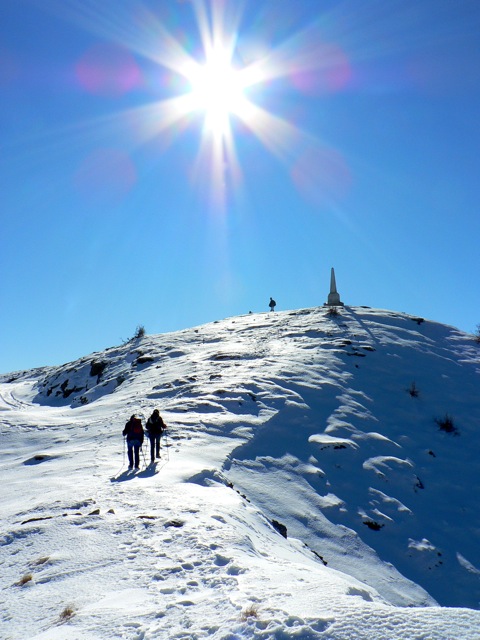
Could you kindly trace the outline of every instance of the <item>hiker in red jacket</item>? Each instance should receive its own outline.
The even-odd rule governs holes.
[[[141,420],[134,413],[125,426],[125,427],[121,435],[126,436],[128,451],[129,469],[132,469],[135,463],[135,469],[139,469],[140,463],[140,449],[143,443],[144,437],[144,432]]]

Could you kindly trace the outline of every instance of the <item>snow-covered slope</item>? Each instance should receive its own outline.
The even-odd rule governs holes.
[[[393,312],[347,307],[334,316],[325,308],[242,316],[175,333],[146,337],[66,365],[0,376],[1,475],[2,479],[0,553],[2,576],[1,638],[211,638],[229,640],[238,638],[413,639],[480,638],[480,606],[479,501],[480,351],[472,338],[451,327]],[[170,427],[162,461],[133,476],[127,473],[121,431],[131,413],[147,415],[157,406]]]

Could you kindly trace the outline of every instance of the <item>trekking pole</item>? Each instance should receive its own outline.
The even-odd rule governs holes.
[[[141,450],[144,463],[144,464],[145,469],[147,466],[146,459],[144,451],[144,448],[145,440],[144,440],[141,447]]]
[[[167,429],[165,429],[165,441],[166,457],[166,461],[169,461],[169,449],[168,440]]]

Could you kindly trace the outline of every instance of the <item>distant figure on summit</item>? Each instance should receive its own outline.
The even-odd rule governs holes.
[[[270,311],[274,311],[275,310],[276,302],[271,296],[270,298],[269,304],[270,310]]]
[[[122,434],[126,439],[128,449],[129,469],[132,469],[135,463],[135,469],[139,469],[140,463],[140,449],[143,443],[144,437],[144,432],[141,420],[134,413],[126,424]]]
[[[150,449],[151,463],[154,463],[155,459],[155,452],[157,458],[161,458],[160,451],[160,443],[161,437],[166,428],[167,428],[160,414],[158,409],[155,409],[152,414],[148,419],[146,425],[146,430],[150,443]]]

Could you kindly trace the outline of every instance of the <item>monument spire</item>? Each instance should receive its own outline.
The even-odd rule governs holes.
[[[335,275],[334,269],[332,266],[331,270],[330,289],[326,306],[344,306],[344,302],[341,302],[340,297],[337,291]]]

